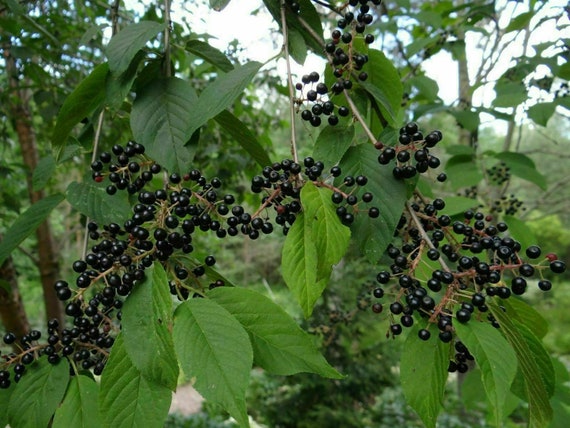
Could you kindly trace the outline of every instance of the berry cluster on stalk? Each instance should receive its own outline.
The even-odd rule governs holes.
[[[347,10],[337,22],[338,28],[332,31],[330,40],[325,45],[325,50],[336,81],[329,86],[323,82],[319,82],[321,76],[315,71],[301,77],[301,82],[296,84],[296,88],[300,93],[296,103],[301,106],[307,101],[308,106],[301,111],[301,118],[315,127],[320,126],[325,115],[328,125],[335,126],[340,122],[339,117],[347,117],[350,113],[349,107],[335,103],[335,96],[351,90],[356,83],[366,81],[369,75],[363,69],[368,61],[368,55],[357,51],[355,40],[361,40],[366,46],[374,42],[374,37],[371,33],[365,34],[367,27],[375,20],[369,3],[377,5],[381,2],[376,0],[371,2],[365,1],[357,2],[351,1],[352,11]]]

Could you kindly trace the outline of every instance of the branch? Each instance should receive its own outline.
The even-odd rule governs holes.
[[[164,16],[166,26],[164,36],[164,45],[165,43],[164,52],[164,71],[165,77],[171,77],[172,72],[170,64],[170,31],[171,27],[170,10],[170,0],[164,0],[164,7],[165,11]]]
[[[290,100],[290,107],[289,105],[291,129],[291,151],[294,162],[298,163],[298,156],[296,142],[295,112],[295,96],[293,83],[288,45],[288,31],[286,19],[286,5],[285,0],[281,0],[281,21],[283,37],[283,50],[285,57],[287,72],[287,77]]]

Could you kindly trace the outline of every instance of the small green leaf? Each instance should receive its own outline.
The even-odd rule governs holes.
[[[470,187],[478,183],[483,180],[482,172],[476,163],[474,157],[470,155],[454,155],[447,161],[445,169],[453,189],[456,190],[462,187]]]
[[[109,64],[109,69],[113,74],[118,75],[127,70],[132,60],[140,49],[144,47],[148,41],[164,28],[164,24],[151,21],[141,21],[137,23],[128,25],[112,37],[106,49],[106,53]]]
[[[229,4],[231,0],[210,0],[209,3],[211,8],[216,11],[221,11]]]
[[[225,74],[219,75],[213,82],[209,83],[200,95],[197,105],[192,110],[192,115],[186,115],[186,119],[189,123],[188,126],[190,135],[208,121],[216,116],[232,105],[237,98],[241,95],[248,84],[250,83],[262,64],[254,61],[241,66],[237,67]]]
[[[317,283],[317,270],[318,258],[316,245],[305,214],[301,212],[289,230],[282,249],[282,259],[281,268],[283,279],[303,310],[305,316],[309,316],[315,304],[327,284]]]
[[[533,10],[528,12],[522,13],[513,18],[509,23],[505,29],[505,33],[509,33],[509,32],[522,30],[524,28],[529,25],[530,20],[531,20],[535,13]]]
[[[371,144],[363,144],[356,146],[350,147],[340,163],[343,174],[356,176],[361,174],[369,178],[365,190],[371,192],[374,198],[357,216],[351,228],[353,239],[361,251],[371,263],[377,263],[387,247],[393,239],[393,233],[400,218],[407,198],[405,184],[401,181],[395,179],[392,174],[391,167],[379,165],[377,161],[378,153]],[[381,212],[379,218],[370,218],[364,210],[369,207],[377,207]],[[362,191],[358,190],[356,195],[361,195]]]
[[[124,72],[119,75],[109,73],[106,82],[106,104],[112,109],[116,110],[120,109],[127,95],[132,91],[132,87],[138,73],[140,64],[145,58],[145,54],[143,51],[139,51],[131,62],[128,68]]]
[[[248,334],[232,314],[210,299],[190,299],[179,305],[175,311],[174,326],[174,343],[183,373],[195,380],[194,387],[205,399],[219,404],[233,416],[241,426],[249,427],[245,401],[245,395],[253,360],[253,353]]]
[[[428,100],[433,102],[438,98],[439,88],[438,83],[434,80],[426,76],[420,75],[412,77],[409,81],[409,84],[416,88],[423,97]]]
[[[355,133],[354,127],[352,124],[348,126],[327,126],[321,130],[314,145],[313,155],[316,159],[320,159],[325,165],[329,166],[336,165],[342,158],[350,146],[352,145]]]
[[[105,82],[109,71],[109,67],[107,63],[103,63],[95,68],[74,90],[65,100],[59,112],[52,136],[52,145],[57,152],[56,159],[59,159],[59,155],[65,146],[69,134],[74,126],[102,105],[105,99]]]
[[[474,357],[477,364],[481,371],[481,376],[487,397],[493,409],[495,427],[500,425],[506,415],[504,411],[511,384],[517,371],[516,361],[516,354],[505,338],[489,323],[473,321],[466,324],[456,323],[455,328],[458,336]]]
[[[537,338],[542,339],[545,337],[548,331],[548,322],[534,307],[519,298],[513,298],[505,301],[501,301],[501,303],[506,310],[510,315],[511,319],[516,321],[521,324],[525,325]]]
[[[50,420],[64,396],[69,380],[69,365],[65,359],[54,365],[47,362],[47,356],[41,356],[34,364],[27,367],[26,373],[15,386],[8,405],[8,417],[11,427],[24,428],[28,427],[33,428],[48,426]]]
[[[15,388],[6,388],[0,389],[0,403],[4,403],[4,405],[0,405],[0,427],[4,427],[8,426],[8,405],[5,403],[9,403],[11,395]]]
[[[173,77],[174,78],[154,80],[139,91],[133,105],[131,116],[131,127],[135,139],[146,147],[148,154],[159,163],[172,172],[182,172],[188,169],[194,155],[195,147],[186,146],[194,130],[190,123],[193,117],[200,115],[197,96],[192,86],[188,81]],[[200,126],[205,122],[201,122]]]
[[[315,373],[325,377],[338,379],[343,377],[334,368],[330,366],[314,344],[313,340],[283,309],[268,298],[252,290],[241,288],[220,287],[209,292],[208,296],[231,313],[241,324],[249,334],[253,346],[254,362],[270,373],[280,375],[290,375],[301,372]]]
[[[528,95],[526,88],[522,82],[498,82],[495,87],[496,96],[493,102],[493,107],[501,107],[505,108],[510,107],[516,107],[527,99]]]
[[[76,210],[101,224],[106,224],[114,222],[121,224],[130,216],[131,211],[128,201],[124,195],[108,195],[104,188],[99,187],[92,183],[81,182],[83,183],[73,182],[68,185],[66,192],[66,199]]]
[[[185,48],[188,51],[225,72],[228,72],[234,69],[234,67],[227,57],[221,52],[206,42],[199,40],[191,40],[186,43]]]
[[[145,280],[136,286],[126,301],[122,310],[122,333],[126,351],[134,365],[147,379],[167,387],[172,390],[176,389],[178,377],[178,362],[176,358],[171,332],[172,328],[172,300],[168,286],[168,278],[161,264],[157,263],[152,267],[145,270]],[[140,347],[143,342],[145,347]]]
[[[462,214],[466,211],[475,208],[477,208],[479,204],[478,201],[470,198],[458,196],[450,196],[445,198],[445,206],[443,210],[438,211],[438,214],[443,214],[451,216]]]
[[[99,392],[99,385],[91,377],[82,375],[76,375],[71,379],[61,406],[56,410],[53,425],[54,428],[61,428],[77,427],[88,428],[97,428],[101,427],[101,420],[99,412],[97,397]]]
[[[53,174],[55,170],[55,160],[53,156],[49,155],[40,159],[37,165],[33,172],[33,176],[32,180],[33,186],[33,190],[37,192],[45,188],[46,185]]]
[[[4,234],[2,241],[0,243],[0,265],[2,265],[14,249],[30,235],[35,232],[39,225],[49,216],[51,212],[57,205],[63,201],[64,196],[60,194],[56,194],[43,198],[31,206],[16,219]]]
[[[102,374],[98,399],[99,408],[104,427],[121,428],[143,427],[148,428],[162,428],[169,409],[172,397],[172,393],[170,389],[147,379],[140,373],[128,356],[123,341],[122,334],[119,334],[115,341],[108,361]]]
[[[474,111],[462,110],[450,110],[449,113],[454,116],[459,125],[463,128],[469,131],[474,132],[479,128],[480,122],[479,113]]]
[[[525,393],[529,406],[529,426],[546,427],[552,418],[552,409],[549,402],[549,398],[552,394],[554,382],[554,372],[548,354],[540,342],[532,332],[523,325],[511,319],[512,314],[504,311],[494,301],[490,301],[488,305],[491,312],[501,327],[501,331],[514,350],[517,356],[518,363],[524,384]]]
[[[533,105],[529,108],[527,112],[529,118],[539,125],[546,127],[549,119],[553,116],[556,108],[556,103],[552,102],[544,102]]]
[[[400,377],[403,391],[407,402],[417,413],[428,428],[435,428],[437,418],[443,407],[443,399],[448,372],[449,356],[449,344],[445,344],[436,338],[426,341],[418,339],[418,328],[414,326],[410,332],[402,348],[400,368]]]
[[[295,60],[298,64],[303,65],[306,59],[308,51],[308,48],[305,42],[305,39],[300,31],[293,27],[288,28],[288,47],[290,56]]]
[[[237,117],[227,110],[224,110],[215,117],[216,122],[230,134],[241,146],[259,165],[263,167],[271,164],[271,159],[252,131],[241,121]]]

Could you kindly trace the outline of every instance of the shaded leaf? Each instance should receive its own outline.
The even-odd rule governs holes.
[[[245,402],[245,395],[253,360],[253,353],[249,336],[234,316],[221,306],[209,299],[190,299],[179,305],[175,312],[174,325],[174,338],[175,346],[182,370],[188,376],[195,379],[194,388],[207,400],[219,404],[235,418],[241,426],[249,426]]]
[[[456,190],[462,187],[470,187],[484,179],[481,171],[472,155],[454,155],[446,162],[445,170],[453,189]]]
[[[136,285],[126,301],[122,310],[122,333],[126,351],[134,365],[141,373],[147,379],[167,387],[172,390],[176,389],[178,374],[178,362],[176,358],[171,332],[172,328],[172,299],[169,291],[168,278],[161,264],[157,263],[154,266],[145,270],[145,279]],[[143,342],[145,347],[140,347]]]
[[[551,118],[555,111],[556,107],[556,103],[552,102],[544,102],[533,105],[529,108],[527,112],[529,118],[539,125],[546,127],[549,119]]]
[[[186,43],[185,48],[188,51],[225,72],[228,72],[234,69],[233,65],[227,57],[223,53],[206,42],[199,40],[191,40]]]
[[[149,40],[155,36],[164,28],[164,24],[151,21],[140,21],[136,23],[128,25],[112,37],[105,50],[109,64],[109,69],[113,74],[117,75],[121,74],[128,69],[129,65],[139,50],[143,48]]]
[[[493,101],[493,106],[498,107],[516,107],[527,99],[528,96],[526,88],[522,82],[505,82],[498,82],[495,87],[496,96]]]
[[[528,12],[522,13],[513,18],[509,23],[505,29],[505,33],[509,33],[509,32],[522,30],[524,28],[529,25],[530,20],[531,20],[535,13],[533,10]]]
[[[186,117],[190,135],[208,121],[216,116],[232,105],[236,99],[240,96],[258,71],[262,64],[258,62],[253,61],[244,65],[237,67],[225,74],[219,75],[213,82],[209,83],[200,95],[197,106],[192,109],[192,114]]]
[[[66,192],[66,199],[76,210],[100,224],[116,223],[121,224],[130,216],[131,210],[127,198],[123,195],[108,195],[104,188],[99,187],[92,183],[88,182],[73,182],[68,185]]]
[[[505,416],[505,406],[512,382],[517,371],[517,366],[513,363],[516,359],[516,355],[512,348],[499,331],[488,323],[474,321],[466,324],[456,323],[455,328],[458,336],[474,357],[481,372],[481,377],[487,397],[493,409],[495,426],[500,426]]]
[[[92,378],[82,375],[75,375],[70,381],[61,406],[56,410],[53,425],[54,428],[67,428],[71,427],[94,428],[101,427],[101,418],[99,413],[98,402],[99,385]]]
[[[371,263],[377,263],[387,247],[392,240],[394,231],[403,211],[404,205],[407,199],[405,184],[401,181],[394,179],[390,166],[380,166],[377,161],[378,151],[370,144],[363,144],[356,146],[350,147],[340,163],[343,174],[356,176],[361,174],[369,178],[365,190],[371,192],[374,198],[356,217],[351,228],[353,239],[361,251]],[[370,207],[377,207],[380,211],[380,217],[372,220],[364,210]],[[359,197],[364,190],[360,189],[355,192]]]
[[[531,182],[535,184],[545,191],[547,187],[546,177],[537,170],[535,165],[531,158],[521,153],[513,152],[500,152],[495,155],[495,157],[506,163],[509,168],[511,173],[516,176]]]
[[[173,77],[168,79],[159,79],[153,81],[139,91],[133,105],[131,116],[131,126],[135,140],[144,145],[148,154],[155,160],[171,172],[182,172],[189,168],[195,152],[195,147],[186,145],[195,129],[190,124],[194,116],[198,115],[198,98],[191,84],[187,81]],[[205,123],[201,122],[198,127]]]
[[[502,310],[494,301],[490,301],[488,305],[491,312],[501,327],[501,331],[514,350],[517,356],[518,363],[524,384],[525,395],[529,405],[529,426],[535,426],[539,427],[546,426],[552,418],[552,410],[549,401],[554,385],[552,365],[546,352],[538,339],[524,326],[511,319],[511,314]],[[538,358],[539,354],[546,355],[547,361],[542,358]]]
[[[169,409],[172,397],[172,393],[169,388],[153,382],[145,378],[134,365],[126,351],[121,333],[117,336],[108,361],[102,374],[98,399],[99,407],[104,427],[123,428],[143,427],[148,428],[162,428]]]
[[[106,82],[106,102],[109,107],[116,110],[120,108],[128,94],[132,91],[132,87],[137,75],[140,62],[144,60],[146,55],[143,51],[138,51],[126,70],[119,75],[109,73]]]
[[[457,196],[450,196],[445,198],[445,205],[444,209],[438,211],[438,214],[443,214],[451,216],[462,214],[466,211],[470,209],[477,208],[479,204],[477,200],[465,197]]]
[[[449,350],[450,345],[435,339],[424,341],[418,339],[418,327],[413,326],[402,348],[400,368],[400,378],[404,395],[408,404],[414,409],[428,428],[435,428],[437,418],[443,407],[443,399],[446,381],[448,376]]]
[[[56,152],[56,159],[59,159],[60,154],[66,143],[67,138],[74,126],[102,105],[105,99],[105,82],[110,68],[106,62],[96,67],[73,91],[65,100],[59,112],[52,136],[52,144]]]
[[[450,110],[449,113],[454,116],[459,125],[463,128],[469,131],[474,132],[479,128],[480,122],[479,113],[474,111],[460,110]]]
[[[215,10],[216,11],[220,11],[224,9],[230,2],[232,0],[210,0],[209,3],[211,8]]]
[[[237,117],[227,110],[224,110],[215,117],[216,122],[226,130],[240,145],[259,165],[263,167],[271,164],[271,159],[252,131],[241,121]]]
[[[509,228],[509,235],[513,238],[520,242],[520,243],[524,249],[536,243],[537,241],[534,233],[530,227],[522,220],[516,217],[508,215],[504,215],[503,220],[508,224]]]
[[[313,154],[314,158],[321,160],[327,166],[332,166],[337,164],[342,158],[350,146],[352,145],[355,133],[354,127],[352,124],[348,126],[327,126],[322,129],[318,136],[314,147]]]
[[[542,339],[548,333],[548,323],[541,313],[537,311],[534,307],[523,300],[519,298],[513,298],[500,302],[509,314],[512,320],[516,321],[529,329],[537,338]]]
[[[31,206],[16,219],[4,234],[2,241],[0,243],[0,265],[2,265],[14,249],[30,235],[35,232],[39,225],[49,216],[51,212],[57,205],[63,201],[64,196],[60,194],[56,194],[43,198]]]
[[[32,183],[33,187],[33,191],[37,192],[44,189],[49,180],[52,176],[55,170],[55,165],[56,165],[54,157],[49,155],[41,158],[33,172]]]
[[[53,365],[48,363],[47,356],[42,356],[32,365],[28,366],[25,374],[14,388],[8,406],[8,417],[11,427],[24,428],[28,427],[33,428],[48,426],[50,420],[64,396],[69,380],[69,365],[65,360]]]
[[[241,324],[249,334],[253,348],[254,362],[268,372],[279,375],[289,375],[301,372],[308,372],[331,378],[338,378],[342,377],[334,368],[330,366],[315,345],[312,337],[300,328],[294,320],[278,305],[266,297],[252,290],[240,288],[219,287],[209,292],[208,296],[231,313]]]

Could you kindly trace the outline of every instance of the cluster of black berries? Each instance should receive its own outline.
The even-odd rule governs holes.
[[[369,191],[358,197],[352,190],[357,186],[364,187],[369,180],[364,176],[344,176],[341,187],[335,187],[329,182],[329,178],[337,178],[341,176],[341,169],[337,166],[332,167],[328,175],[324,174],[324,163],[316,160],[311,157],[306,157],[303,161],[303,166],[291,160],[287,159],[264,168],[261,175],[254,176],[252,180],[251,189],[254,193],[267,193],[262,200],[262,208],[273,207],[276,213],[275,222],[282,227],[285,234],[294,222],[297,214],[301,211],[300,191],[304,183],[301,173],[309,180],[320,186],[328,187],[333,191],[332,202],[338,205],[336,212],[343,224],[348,226],[353,223],[355,214],[360,211],[367,212],[370,217],[375,218],[379,216],[379,209],[375,207],[364,209],[358,206],[359,201],[368,204],[373,200],[373,196]],[[261,228],[264,224],[269,229],[271,223],[266,219],[263,223],[259,223]],[[258,220],[262,211],[258,211],[255,215]],[[342,190],[348,188],[348,192]]]
[[[469,362],[474,360],[473,356],[462,342],[458,340],[454,344],[455,353],[454,355],[454,359],[449,361],[448,372],[453,373],[453,372],[466,373],[469,369]]]
[[[92,178],[97,182],[102,182],[106,176],[111,183],[106,188],[107,193],[111,195],[115,194],[119,190],[127,190],[129,194],[134,194],[142,189],[146,183],[152,180],[153,176],[161,171],[160,165],[151,161],[144,156],[145,150],[144,146],[133,141],[129,141],[124,147],[118,144],[114,145],[111,152],[103,152],[99,155],[98,159],[91,164]]]
[[[500,185],[504,184],[510,180],[511,176],[510,168],[508,166],[505,162],[502,161],[497,164],[486,170],[487,175],[490,181],[495,184]]]
[[[381,152],[378,158],[378,162],[382,165],[386,165],[394,161],[396,164],[393,169],[393,174],[396,179],[406,179],[414,177],[418,173],[425,173],[430,169],[434,169],[440,167],[440,162],[439,158],[430,153],[430,149],[436,146],[442,139],[442,132],[435,130],[424,136],[415,122],[410,122],[400,129],[397,146],[392,147],[379,144],[377,146]],[[446,175],[442,173],[437,176],[437,181],[446,181]]]
[[[440,341],[449,342],[453,340],[453,326],[454,322],[465,323],[477,314],[478,318],[488,311],[489,299],[499,300],[526,293],[529,279],[536,276],[539,290],[548,291],[553,285],[544,272],[559,274],[565,272],[566,264],[550,253],[541,259],[541,249],[534,245],[523,250],[520,243],[507,234],[508,226],[503,222],[494,223],[493,216],[470,210],[465,212],[461,221],[437,212],[445,208],[445,203],[441,198],[429,202],[422,198],[418,198],[398,223],[397,237],[402,241],[400,246],[390,245],[385,254],[392,260],[389,269],[379,272],[376,279],[380,285],[371,292],[375,298],[380,299],[387,293],[395,297],[389,307],[391,323],[390,333],[395,336],[401,333],[403,327],[410,327],[416,322],[424,323],[426,327],[419,330],[419,339],[428,340],[433,332],[429,326],[433,324],[437,325]],[[426,263],[440,263],[440,268],[434,269],[428,278],[421,266]],[[379,301],[371,305],[374,312],[379,313],[383,311],[383,306]],[[488,321],[495,327],[501,327],[491,315],[487,315]]]
[[[526,210],[526,206],[523,206],[523,201],[519,200],[513,193],[509,195],[505,195],[498,199],[492,202],[490,209],[492,213],[503,213],[507,215],[516,215],[520,211]]]
[[[325,46],[325,51],[329,58],[330,64],[333,68],[333,75],[337,80],[329,88],[324,82],[319,82],[320,76],[315,72],[302,76],[301,82],[296,84],[296,89],[305,95],[298,97],[298,104],[302,104],[306,101],[312,104],[310,108],[302,110],[301,118],[315,127],[321,126],[323,116],[327,116],[328,125],[334,126],[339,123],[339,117],[347,117],[351,111],[345,106],[336,106],[333,100],[335,96],[352,89],[355,81],[364,81],[368,79],[368,74],[361,70],[368,61],[368,55],[357,52],[353,41],[357,38],[362,38],[365,44],[371,44],[374,40],[374,36],[370,34],[363,35],[367,26],[372,23],[374,19],[368,1],[352,1],[348,3],[353,7],[353,11],[346,11],[342,18],[338,20],[338,29],[332,30],[331,39]],[[380,1],[374,0],[372,4],[379,5]]]

